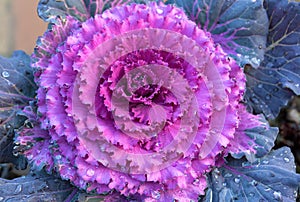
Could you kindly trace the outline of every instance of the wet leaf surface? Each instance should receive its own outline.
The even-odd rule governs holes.
[[[236,160],[238,159],[229,158],[225,166],[214,170],[209,177],[210,185],[206,197],[201,200],[203,201],[236,201],[240,202],[247,201],[260,201],[262,202],[277,201],[291,202],[296,200],[297,191],[300,181],[300,175],[296,174],[295,171],[294,157],[288,147],[284,147],[277,150],[272,151],[267,155],[251,163],[244,159]]]
[[[64,18],[67,16],[72,16],[81,21],[84,21],[91,17],[92,17],[96,14],[99,14],[109,8],[128,3],[135,2],[145,2],[145,0],[88,0],[59,0],[61,1],[53,0],[40,0],[38,6],[38,14],[40,18],[47,22],[53,22],[57,16]]]
[[[31,101],[35,94],[36,85],[34,83],[33,78],[33,74],[32,70],[30,66],[30,57],[21,51],[15,51],[11,58],[5,58],[0,56],[0,126],[0,163],[13,163],[16,169],[26,169],[27,165],[25,158],[22,156],[17,157],[13,155],[13,142],[15,131],[23,125],[26,118],[23,116],[19,116],[18,113]]]
[[[258,67],[264,56],[264,51],[266,44],[266,38],[268,31],[268,20],[266,12],[263,6],[263,1],[261,0],[252,1],[236,0],[189,0],[191,1],[183,0],[168,0],[167,3],[174,3],[178,6],[183,8],[191,20],[195,21],[201,28],[210,32],[215,42],[220,44],[224,50],[224,51],[237,60],[240,65],[250,64],[255,67]]]
[[[42,172],[33,171],[29,175],[11,180],[1,179],[0,177],[0,201],[14,202],[15,201],[29,202],[38,201],[47,201],[52,202],[61,201],[65,201],[68,197],[72,197],[72,192],[76,193],[77,189],[73,187],[66,181],[64,181],[52,175],[49,175],[41,171]]]
[[[244,69],[247,76],[247,91],[245,96],[245,100],[248,105],[249,109],[255,113],[264,113],[268,119],[275,119],[282,107],[285,106],[292,97],[300,94],[300,11],[300,6],[298,2],[294,2],[271,0],[269,0],[264,3],[270,20],[270,24],[267,45],[264,62],[256,69],[250,66]]]

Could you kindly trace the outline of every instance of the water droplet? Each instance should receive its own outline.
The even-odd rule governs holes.
[[[299,84],[295,84],[295,86],[297,89],[300,85]]]
[[[235,178],[234,181],[235,183],[239,183],[240,181],[240,179],[239,178]]]
[[[258,67],[260,64],[260,59],[254,58],[251,59],[252,64],[254,67]]]
[[[106,167],[110,164],[106,161],[102,161],[100,163],[104,166]]]
[[[87,175],[90,177],[92,177],[95,173],[96,172],[92,169],[90,167],[87,171]]]
[[[182,15],[181,14],[177,14],[176,13],[175,18],[180,19],[182,18]]]
[[[214,173],[218,175],[220,175],[220,171],[217,167],[215,170],[214,168]]]
[[[271,190],[271,189],[269,187],[264,190],[267,192]]]
[[[0,201],[3,201],[5,199],[2,197],[0,197]]]
[[[289,158],[285,157],[284,160],[287,164],[290,160]]]
[[[105,147],[103,146],[101,146],[100,149],[103,153],[105,151]]]
[[[67,89],[70,88],[70,85],[66,83],[64,83],[63,86],[63,88]]]
[[[158,199],[160,198],[160,192],[158,191],[152,191],[151,195],[153,197],[151,198]]]
[[[257,186],[258,184],[259,183],[255,180],[252,180],[251,183],[253,186]]]
[[[273,194],[275,199],[278,200],[282,200],[282,197],[281,192],[274,191]]]
[[[262,45],[261,44],[257,47],[260,49],[262,49]]]
[[[158,14],[163,14],[163,10],[159,8],[156,9],[156,10]]]
[[[259,104],[259,100],[258,99],[254,94],[252,98],[251,96],[251,100],[256,104]]]
[[[253,197],[255,194],[252,192],[250,192],[249,195],[251,197]]]
[[[193,185],[199,185],[200,184],[200,180],[198,179],[196,179],[193,181]]]
[[[56,155],[55,158],[57,160],[59,160],[63,157],[60,155]]]
[[[251,166],[251,163],[249,162],[243,162],[242,165],[242,167],[246,167]]]
[[[271,95],[267,94],[269,95],[266,95],[266,99],[269,100],[271,99]]]
[[[10,75],[7,71],[3,71],[2,74],[3,77],[6,78],[10,76]]]
[[[262,88],[263,86],[263,84],[260,84],[259,83],[258,88]]]
[[[155,145],[156,147],[160,147],[161,145],[161,143],[160,142],[156,142]]]
[[[227,173],[223,176],[226,178],[228,178],[232,177],[232,174],[231,173]]]
[[[222,184],[225,188],[227,185],[227,183],[225,182]]]
[[[14,150],[12,153],[15,157],[18,157],[19,156],[19,152]],[[17,149],[19,147],[15,147],[12,149]]]
[[[22,190],[22,185],[19,184],[19,186],[18,184],[14,192],[16,194],[20,193]]]

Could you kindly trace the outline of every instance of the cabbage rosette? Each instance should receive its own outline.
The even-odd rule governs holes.
[[[202,30],[192,21],[190,21],[182,10],[173,6],[152,3],[147,5],[134,4],[112,8],[82,23],[68,16],[65,21],[59,19],[39,40],[33,58],[33,65],[36,70],[35,78],[39,88],[37,92],[39,118],[42,122],[26,134],[19,137],[20,143],[29,147],[25,154],[35,165],[57,171],[62,178],[70,180],[73,184],[88,191],[95,191],[100,194],[106,194],[112,191],[127,196],[134,196],[146,201],[197,201],[199,194],[203,194],[206,187],[206,174],[215,166],[219,166],[227,153],[254,152],[254,142],[243,131],[259,125],[258,119],[247,112],[241,102],[245,89],[245,77],[242,70],[233,59],[227,56],[219,45],[214,43],[209,33]]]

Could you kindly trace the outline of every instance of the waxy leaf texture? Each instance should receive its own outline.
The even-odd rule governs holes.
[[[46,201],[55,201],[59,202],[66,201],[73,198],[72,193],[74,194],[78,192],[77,189],[71,186],[69,182],[62,180],[57,177],[48,174],[42,171],[39,172],[35,170],[26,176],[18,178],[11,180],[0,179],[0,201],[10,202],[17,201],[23,202]]]
[[[85,21],[91,17],[95,16],[96,14],[100,14],[104,11],[109,8],[114,7],[133,2],[133,0],[59,0],[61,1],[53,0],[40,0],[38,6],[38,13],[40,18],[47,22],[54,22],[57,16],[64,18],[67,16],[72,16],[81,21]]]
[[[13,141],[15,134],[15,130],[17,130],[23,125],[26,117],[21,115],[22,109],[29,104],[29,101],[32,101],[35,94],[36,85],[33,80],[33,71],[30,65],[30,57],[21,51],[15,51],[11,57],[7,58],[0,56],[0,125],[0,163],[12,163],[20,169],[24,169],[24,161],[23,157],[17,157],[13,156]]]
[[[256,113],[264,113],[268,119],[272,119],[276,118],[282,106],[285,106],[292,97],[300,94],[300,13],[300,5],[298,2],[294,2],[270,0],[266,0],[265,5],[270,21],[269,31],[266,51],[264,60],[258,68],[253,68],[249,67],[244,70],[247,76],[247,89],[245,99],[250,110]]]
[[[260,201],[264,202],[275,201],[291,202],[296,201],[297,191],[299,184],[300,176],[295,173],[295,167],[294,158],[289,148],[287,147],[282,147],[282,148],[272,151],[264,157],[258,159],[254,162],[251,163],[244,159],[237,160],[237,159],[230,158],[225,166],[216,169],[209,175],[210,187],[207,191],[206,197],[201,200],[202,202],[213,201],[236,201],[240,202],[249,201]]]
[[[248,1],[242,0],[168,0],[167,3],[172,3],[184,9],[190,19],[198,24],[203,29],[211,33],[215,43],[219,43],[225,51],[232,57],[242,66],[249,64],[255,67],[259,66],[264,57],[264,51],[266,44],[266,36],[268,32],[268,18],[265,10],[263,7],[263,0]]]

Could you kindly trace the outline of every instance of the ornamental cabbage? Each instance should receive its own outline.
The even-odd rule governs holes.
[[[39,167],[57,171],[63,179],[69,180],[77,187],[102,194],[115,190],[119,194],[147,201],[170,201],[174,200],[185,201],[197,201],[199,194],[203,195],[206,187],[206,174],[210,172],[214,166],[222,166],[223,158],[229,154],[254,153],[255,141],[245,134],[245,130],[261,126],[258,117],[247,112],[241,103],[245,90],[245,75],[237,63],[223,51],[222,47],[214,42],[210,33],[199,28],[193,21],[189,20],[184,11],[172,5],[151,3],[146,5],[138,4],[124,5],[109,9],[83,22],[69,16],[63,19],[57,18],[55,23],[39,40],[34,53],[32,65],[35,69],[35,80],[38,86],[37,92],[39,124],[23,133],[17,138],[20,143],[29,147],[24,154]]]

